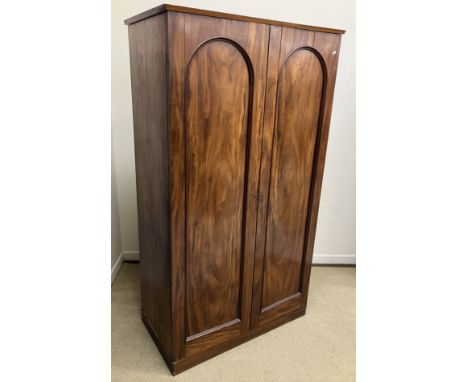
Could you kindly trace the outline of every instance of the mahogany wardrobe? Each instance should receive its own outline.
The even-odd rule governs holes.
[[[129,32],[136,168],[141,277],[142,318],[172,373],[176,374],[222,352],[305,314],[317,218],[342,30],[308,26],[169,5],[162,5],[125,21]]]

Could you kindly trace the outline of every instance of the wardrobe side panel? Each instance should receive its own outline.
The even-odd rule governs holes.
[[[133,109],[135,153],[139,234],[142,311],[146,324],[151,326],[153,334],[162,346],[167,359],[172,353],[171,301],[170,236],[170,214],[168,152],[166,81],[166,15],[162,14],[141,21],[129,26],[130,57]]]

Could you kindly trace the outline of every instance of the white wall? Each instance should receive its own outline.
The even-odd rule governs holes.
[[[120,220],[118,204],[118,197],[115,166],[114,151],[113,144],[112,144],[111,173],[111,241],[111,261],[112,279],[116,276],[121,260],[122,262],[121,255],[122,248],[121,243],[121,239]]]
[[[318,222],[315,253],[323,255],[355,255],[355,2],[351,0],[296,0],[282,1],[260,0],[238,0],[234,1],[218,0],[187,0],[183,2],[170,3],[192,7],[319,26],[340,28],[348,31],[343,35],[329,142]],[[153,0],[112,0],[112,125],[115,160],[115,165],[122,251],[138,251],[136,199],[131,94],[127,27],[123,24],[123,20],[160,4]]]

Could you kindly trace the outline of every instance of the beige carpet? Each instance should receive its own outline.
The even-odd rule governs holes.
[[[220,355],[174,377],[170,373],[140,318],[139,279],[139,265],[125,263],[112,286],[112,382],[181,381],[251,382],[340,381],[355,381],[355,268],[327,267],[312,267],[308,308],[305,316],[263,335]]]

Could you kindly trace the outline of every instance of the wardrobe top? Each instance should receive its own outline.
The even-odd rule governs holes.
[[[167,4],[163,4],[161,5],[129,18],[124,21],[126,25],[129,25],[162,13],[169,11],[193,14],[236,20],[260,23],[279,26],[323,32],[339,34],[345,34],[344,30],[321,27],[304,25],[286,22],[239,15],[192,8]]]

